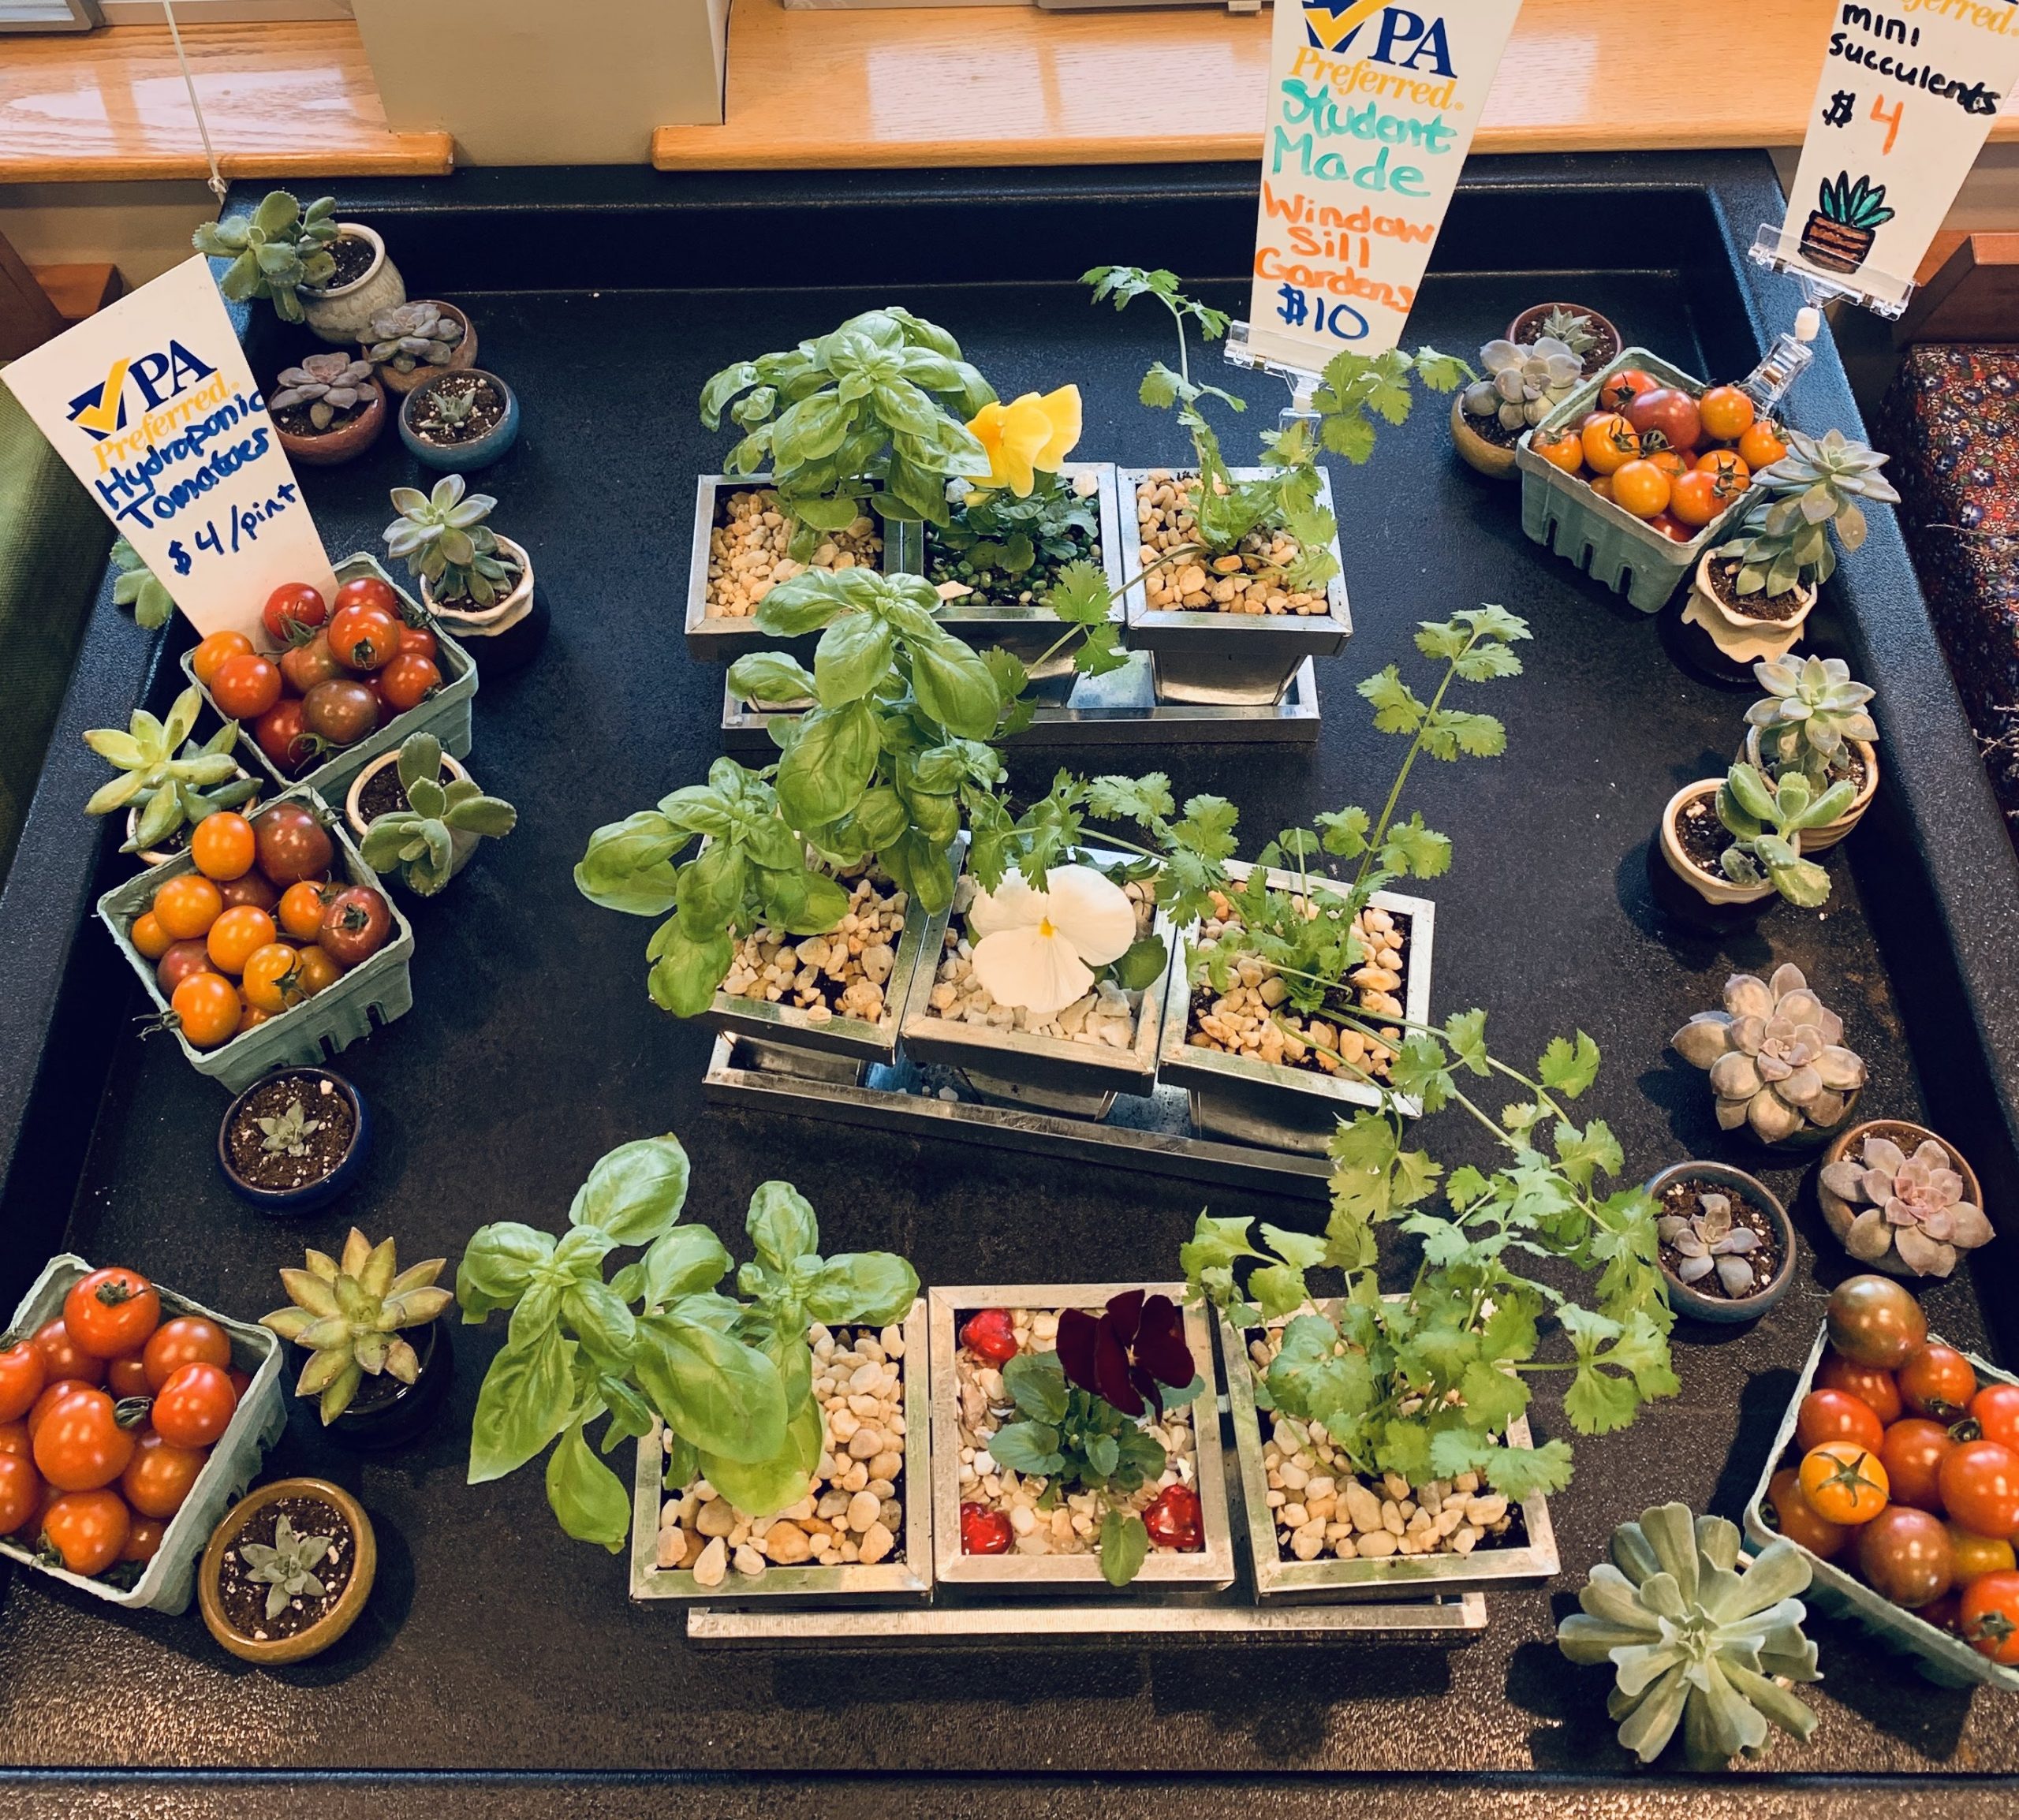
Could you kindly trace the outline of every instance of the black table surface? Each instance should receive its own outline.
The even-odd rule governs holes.
[[[450,1410],[421,1444],[383,1460],[338,1450],[299,1408],[267,1470],[324,1473],[359,1494],[379,1531],[380,1580],[351,1635],[312,1663],[261,1673],[224,1654],[196,1616],[117,1613],[39,1576],[14,1573],[0,1607],[0,1762],[77,1771],[695,1773],[1162,1777],[1358,1772],[1370,1809],[1587,1776],[1657,1794],[1612,1740],[1606,1673],[1569,1667],[1551,1635],[1614,1524],[1671,1498],[1736,1518],[1758,1475],[1831,1285],[1849,1271],[1791,1168],[1763,1172],[1793,1203],[1805,1244],[1793,1292],[1752,1328],[1677,1328],[1680,1394],[1618,1435],[1576,1441],[1577,1478],[1551,1505],[1566,1571],[1546,1589],[1490,1595],[1490,1627],[1469,1645],[918,1654],[708,1653],[685,1643],[677,1606],[629,1603],[625,1562],[560,1533],[535,1469],[477,1488],[464,1483],[468,1419],[499,1326],[459,1329]],[[275,1270],[359,1225],[398,1236],[403,1259],[456,1255],[477,1225],[506,1218],[558,1227],[587,1168],[613,1144],[670,1129],[694,1158],[690,1210],[744,1255],[742,1207],[759,1180],[786,1177],[812,1199],[828,1248],[902,1250],[927,1284],[1168,1276],[1199,1208],[1311,1225],[1311,1203],[705,1106],[700,1080],[711,1035],[655,1010],[644,992],[645,922],[592,908],[569,876],[588,832],[700,775],[719,748],[720,669],[689,660],[680,639],[694,473],[716,467],[727,442],[698,427],[692,400],[717,366],[818,332],[882,293],[812,290],[453,293],[479,321],[485,362],[520,390],[528,427],[517,449],[475,483],[501,498],[496,523],[532,550],[554,625],[543,656],[477,696],[472,768],[522,819],[439,900],[415,905],[414,1010],[340,1060],[372,1105],[378,1141],[363,1182],[336,1206],[298,1221],[268,1220],[232,1199],[213,1161],[222,1096],[163,1042],[121,1042],[65,1238],[82,1255],[136,1265],[198,1301],[249,1318],[280,1300]],[[1643,869],[1648,835],[1671,792],[1730,762],[1747,699],[1679,670],[1646,618],[1522,536],[1517,492],[1460,468],[1434,397],[1360,470],[1333,464],[1356,632],[1344,656],[1319,666],[1324,730],[1316,748],[1158,751],[1178,792],[1221,791],[1242,807],[1245,852],[1283,823],[1384,792],[1401,743],[1375,733],[1353,684],[1390,661],[1420,677],[1416,622],[1491,600],[1528,618],[1527,674],[1469,694],[1508,724],[1504,758],[1420,768],[1409,803],[1454,838],[1454,863],[1438,882],[1437,1013],[1482,1005],[1499,1051],[1523,1059],[1556,1032],[1588,1030],[1606,1063],[1583,1108],[1612,1125],[1636,1179],[1685,1156],[1723,1154],[1703,1076],[1667,1052],[1666,1039],[1737,970],[1801,964],[1870,1065],[1869,1111],[1916,1117],[1924,1102],[1858,881],[1887,856],[1853,841],[1825,913],[1779,908],[1723,944],[1679,938],[1657,921]],[[905,285],[899,300],[952,330],[1006,396],[1077,380],[1087,401],[1082,458],[1177,462],[1185,451],[1174,423],[1134,401],[1142,368],[1169,352],[1164,319],[1141,304],[1119,319],[1067,285]],[[1780,1743],[1768,1767],[1797,1775],[2013,1774],[2019,1762],[2011,1700],[1935,1688],[1846,1625],[1812,1617],[1825,1673],[1810,1744]],[[1716,371],[1697,299],[1674,271],[1581,276],[1578,296],[1689,370]],[[356,465],[302,477],[331,552],[377,548],[390,487],[424,479],[391,434]],[[1540,293],[1532,277],[1432,278],[1410,336],[1469,353]],[[1924,1295],[1933,1326],[1961,1344],[1987,1344],[1969,1271]],[[633,1811],[621,1781],[547,1808],[537,1779],[467,1811]],[[240,1784],[194,1779],[151,1786],[152,1811],[205,1813]],[[1419,1128],[1446,1163],[1485,1160],[1455,1110]],[[1274,416],[1280,386],[1211,370],[1254,403],[1232,449]],[[23,1813],[60,1812],[81,1783],[19,1783]],[[1104,1813],[1150,1812],[1162,1799],[1151,1782],[1114,1785]],[[741,1812],[752,1791],[692,1785],[696,1811]],[[319,1812],[379,1812],[368,1777]],[[991,1799],[948,1785],[938,1812],[993,1811]],[[856,1811],[847,1783],[807,1807]],[[1017,763],[1018,781],[1043,786],[1049,759]],[[1538,1428],[1569,1433],[1547,1396]]]

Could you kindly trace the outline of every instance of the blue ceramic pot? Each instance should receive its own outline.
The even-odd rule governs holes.
[[[1644,1188],[1656,1202],[1659,1217],[1665,1190],[1680,1182],[1698,1184],[1740,1195],[1765,1214],[1780,1253],[1779,1265],[1767,1284],[1748,1296],[1734,1298],[1717,1291],[1705,1292],[1683,1283],[1671,1274],[1665,1259],[1660,1266],[1666,1299],[1674,1312],[1708,1322],[1732,1324],[1752,1322],[1785,1296],[1793,1281],[1797,1250],[1796,1233],[1786,1210],[1771,1191],[1756,1177],[1725,1164],[1692,1161],[1670,1165],[1649,1179]]]
[[[483,369],[446,369],[424,382],[406,396],[399,414],[399,434],[408,449],[423,464],[446,472],[467,472],[483,468],[502,457],[517,439],[521,425],[521,408],[515,394],[502,379]],[[421,436],[413,427],[420,405],[446,382],[487,381],[505,400],[505,413],[494,428],[480,438],[451,444],[431,442]]]
[[[220,1127],[217,1150],[219,1166],[231,1188],[242,1199],[268,1214],[281,1216],[301,1214],[323,1206],[345,1191],[360,1173],[370,1148],[371,1126],[365,1102],[355,1087],[331,1071],[317,1068],[286,1068],[261,1077],[234,1098]],[[323,1083],[349,1104],[353,1116],[353,1130],[349,1146],[331,1173],[296,1188],[275,1189],[259,1186],[239,1173],[232,1159],[230,1136],[234,1121],[250,1097],[272,1080],[283,1078],[300,1082],[306,1111],[312,1117]]]

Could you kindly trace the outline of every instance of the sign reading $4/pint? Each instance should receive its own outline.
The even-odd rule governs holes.
[[[1274,11],[1249,323],[1249,345],[1267,358],[1315,371],[1342,349],[1374,355],[1398,345],[1520,4],[1520,0],[1446,0],[1445,6],[1384,4],[1383,0],[1278,0]]]

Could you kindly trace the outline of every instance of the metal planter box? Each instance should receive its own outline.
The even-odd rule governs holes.
[[[159,1550],[134,1585],[125,1590],[46,1564],[17,1538],[0,1538],[0,1556],[47,1574],[98,1598],[122,1607],[181,1613],[190,1605],[197,1565],[214,1529],[258,1473],[264,1452],[278,1441],[286,1426],[287,1411],[280,1380],[284,1345],[272,1333],[210,1310],[157,1283],[163,1316],[202,1315],[216,1322],[230,1337],[233,1365],[251,1374],[252,1381],[182,1505],[169,1521]],[[94,1267],[75,1255],[61,1254],[50,1260],[14,1312],[4,1344],[25,1337],[61,1314],[66,1292]]]
[[[931,1393],[931,1485],[935,1575],[941,1583],[1018,1596],[1043,1596],[1063,1588],[1089,1587],[1099,1597],[1118,1599],[1221,1590],[1232,1584],[1234,1568],[1217,1409],[1218,1387],[1209,1325],[1201,1308],[1183,1308],[1185,1340],[1207,1382],[1204,1391],[1189,1407],[1195,1437],[1196,1488],[1200,1501],[1203,1549],[1193,1554],[1151,1551],[1129,1587],[1111,1588],[1102,1576],[1097,1556],[965,1555],[961,1550],[959,1517],[957,1327],[961,1312],[991,1307],[1038,1309],[1100,1307],[1115,1295],[1137,1288],[1182,1302],[1182,1283],[938,1287],[928,1291]]]
[[[374,887],[387,898],[393,930],[385,945],[320,992],[212,1050],[198,1050],[177,1030],[172,1034],[192,1066],[236,1094],[274,1068],[321,1065],[346,1046],[408,1012],[412,1003],[409,964],[415,947],[412,928],[396,899],[363,860],[342,822],[317,793],[304,785],[282,792],[272,802],[302,801],[315,811],[327,827],[341,870],[352,883]],[[166,1013],[170,1007],[159,987],[155,966],[132,947],[129,930],[163,882],[193,870],[193,861],[186,851],[117,886],[98,901],[97,914],[141,980],[157,1012]]]
[[[927,1488],[930,1425],[929,1367],[926,1303],[916,1299],[902,1324],[905,1350],[901,1361],[905,1432],[902,1557],[868,1565],[849,1563],[838,1567],[773,1565],[756,1579],[732,1572],[718,1587],[702,1587],[690,1570],[662,1570],[657,1566],[656,1543],[664,1486],[665,1453],[658,1429],[640,1440],[636,1458],[629,1594],[633,1601],[657,1601],[883,1605],[928,1598],[932,1589],[932,1501]]]
[[[467,758],[472,748],[472,701],[478,687],[476,668],[468,652],[436,624],[436,634],[444,684],[435,695],[297,778],[282,773],[267,758],[248,727],[241,727],[239,744],[248,751],[252,763],[278,788],[312,788],[331,801],[341,803],[350,780],[371,759],[399,746],[410,734],[432,732],[450,756]],[[418,602],[369,554],[356,553],[335,565],[340,582],[369,576],[385,581],[416,616],[424,613]],[[185,676],[194,684],[193,651],[181,659]],[[218,712],[206,688],[196,683],[206,706]]]
[[[1353,1108],[1394,1106],[1407,1117],[1419,1116],[1420,1103],[1407,1095],[1386,1094],[1345,1073],[1329,1074],[1190,1046],[1189,942],[1171,974],[1170,997],[1165,1015],[1159,1077],[1162,1083],[1186,1087],[1191,1095],[1193,1122],[1205,1132],[1276,1148],[1322,1154],[1337,1121]],[[1403,998],[1405,1016],[1412,1022],[1428,1023],[1435,906],[1427,899],[1379,891],[1368,901],[1408,923]],[[1268,875],[1271,887],[1294,892],[1299,886],[1298,875],[1274,868]],[[1252,869],[1244,863],[1230,863],[1229,874],[1245,878]],[[1320,886],[1334,882],[1315,874],[1308,882]]]
[[[1256,616],[1190,610],[1150,610],[1143,588],[1133,587],[1126,598],[1127,642],[1130,648],[1153,653],[1158,701],[1217,705],[1273,705],[1282,699],[1306,658],[1334,656],[1342,650],[1353,630],[1344,577],[1342,551],[1335,532],[1332,552],[1342,570],[1327,584],[1328,612],[1322,616]],[[1137,550],[1136,504],[1137,484],[1157,470],[1123,468],[1116,473],[1117,502],[1132,554]],[[1329,510],[1334,506],[1330,476],[1321,468],[1319,503]],[[1267,470],[1252,468],[1230,470],[1236,481],[1263,478]],[[1172,468],[1173,477],[1185,478],[1188,470]],[[1124,565],[1131,577],[1139,570]]]
[[[1678,543],[1543,459],[1531,446],[1536,430],[1525,431],[1516,446],[1516,464],[1522,476],[1522,523],[1528,538],[1547,546],[1646,614],[1659,611],[1705,550],[1725,539],[1730,528],[1750,503],[1744,494],[1685,543]],[[1578,422],[1597,406],[1598,393],[1607,374],[1636,367],[1669,385],[1700,395],[1705,383],[1642,348],[1622,350],[1603,373],[1580,386],[1537,427],[1545,431]]]
[[[1545,1497],[1538,1494],[1520,1505],[1528,1540],[1521,1546],[1476,1550],[1471,1554],[1395,1555],[1379,1559],[1284,1559],[1279,1548],[1268,1490],[1260,1417],[1244,1337],[1222,1314],[1217,1322],[1240,1476],[1246,1536],[1257,1600],[1303,1603],[1420,1597],[1427,1594],[1506,1589],[1541,1584],[1558,1572],[1559,1557]],[[1533,1443],[1525,1416],[1510,1424],[1506,1436],[1511,1445],[1529,1448]]]
[[[1163,910],[1156,910],[1151,932],[1163,938],[1169,957],[1165,972],[1141,993],[1133,1043],[1126,1051],[1022,1031],[954,1022],[935,1015],[929,1006],[952,911],[933,917],[927,927],[904,1010],[901,1034],[905,1052],[914,1059],[957,1067],[984,1098],[1090,1118],[1103,1117],[1116,1093],[1146,1095],[1154,1089],[1176,934]],[[1090,848],[1086,857],[1095,864],[1121,862],[1129,856]]]
[[[1890,1651],[1909,1657],[1924,1678],[1939,1685],[1957,1688],[1983,1684],[2008,1691],[2019,1691],[2019,1668],[1998,1665],[1962,1639],[1895,1605],[1837,1565],[1803,1550],[1812,1568],[1812,1585],[1805,1597],[1827,1614],[1852,1619]],[[1767,1518],[1771,1479],[1793,1441],[1800,1404],[1809,1392],[1827,1344],[1827,1325],[1819,1332],[1743,1517],[1748,1541],[1760,1549],[1782,1538]],[[2019,1384],[2019,1378],[1966,1352],[1980,1383]]]

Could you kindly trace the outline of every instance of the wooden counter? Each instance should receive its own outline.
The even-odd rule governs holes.
[[[1258,159],[1270,16],[1233,16],[1216,8],[1062,13],[1017,7],[788,12],[775,0],[734,0],[729,39],[726,125],[660,128],[653,141],[654,163],[663,170],[1046,164]],[[1727,0],[1710,9],[1592,4],[1590,0],[1525,0],[1473,147],[1484,153],[1786,146],[1801,142],[1834,0]],[[2019,140],[2019,114],[2009,110],[1993,127],[1994,139]]]

